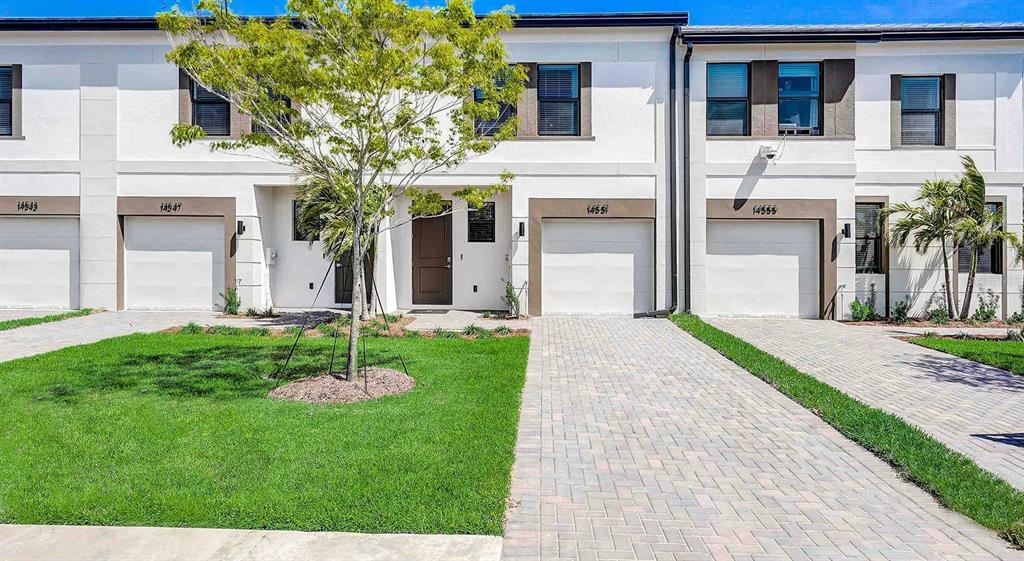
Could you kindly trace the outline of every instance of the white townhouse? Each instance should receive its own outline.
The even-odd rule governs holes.
[[[717,315],[835,317],[848,314],[849,302],[875,284],[881,308],[907,296],[919,312],[942,282],[938,256],[885,249],[877,216],[881,204],[913,198],[922,180],[958,174],[960,154],[971,154],[988,178],[991,203],[1005,206],[1008,229],[1021,231],[1024,178],[1024,26],[688,27],[685,13],[522,16],[505,38],[511,60],[528,66],[530,81],[516,109],[521,121],[517,138],[451,172],[428,177],[422,185],[447,195],[464,186],[492,183],[505,169],[516,174],[512,189],[475,211],[459,205],[449,217],[419,219],[384,233],[376,244],[372,275],[385,309],[502,309],[506,280],[520,290],[524,310],[532,314],[647,313],[678,309]],[[0,19],[0,307],[143,309],[216,309],[227,286],[238,288],[243,308],[345,307],[352,297],[347,264],[331,264],[295,230],[291,171],[254,154],[212,153],[204,141],[177,149],[168,135],[175,122],[200,123],[211,138],[235,136],[251,125],[243,115],[193,83],[164,58],[169,43],[152,18]],[[1019,309],[1022,275],[1008,251],[996,247],[984,252],[980,284],[999,295],[1004,314]]]

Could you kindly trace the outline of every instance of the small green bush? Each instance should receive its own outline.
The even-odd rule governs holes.
[[[432,332],[436,338],[445,339],[454,339],[459,338],[459,333],[449,330],[441,328],[437,328]]]
[[[193,322],[190,322],[182,328],[181,333],[186,334],[192,335],[204,333],[205,329],[201,326]]]
[[[935,308],[927,311],[927,318],[932,322],[938,325],[943,325],[949,323],[950,319],[948,311],[944,308]]]
[[[891,311],[891,322],[900,326],[909,322],[909,298],[905,298],[895,303]]]
[[[465,328],[462,332],[463,335],[469,337],[474,337],[478,339],[482,339],[489,338],[492,336],[491,332],[481,327],[471,324]]]
[[[511,334],[512,330],[506,326],[503,325],[498,327],[493,332],[498,335],[505,336]]]
[[[270,329],[263,327],[252,327],[244,330],[244,334],[248,336],[270,336]]]
[[[422,334],[418,331],[412,330],[406,330],[404,333],[404,337],[411,339],[418,339],[422,338]]]
[[[993,290],[989,289],[986,291],[978,294],[978,307],[972,316],[973,320],[983,323],[994,321],[997,316],[997,310],[999,303],[999,296],[995,294]]]
[[[245,330],[241,328],[232,326],[222,325],[216,325],[210,327],[207,331],[209,334],[231,336],[239,336],[245,334]]]
[[[1024,309],[1014,312],[1008,319],[1007,321],[1012,324],[1024,324]]]
[[[874,282],[870,286],[869,294],[865,302],[861,302],[859,298],[855,298],[851,305],[851,314],[854,321],[874,321],[880,318],[876,310],[877,306],[877,293]]]
[[[241,299],[236,288],[231,287],[227,289],[224,293],[220,293],[220,295],[224,300],[223,310],[226,315],[238,315],[241,305]]]

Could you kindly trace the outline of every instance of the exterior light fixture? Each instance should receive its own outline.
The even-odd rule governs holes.
[[[518,233],[519,237],[523,237],[525,234],[525,222],[521,221],[520,221],[518,225]]]
[[[847,239],[851,237],[851,224],[849,223],[845,223],[843,227],[842,234],[844,239]]]
[[[236,229],[237,235],[241,236],[246,230],[246,228],[243,221],[242,220],[238,220]]]

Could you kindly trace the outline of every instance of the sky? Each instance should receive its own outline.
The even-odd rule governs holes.
[[[508,4],[514,7],[517,13],[573,13],[659,11],[689,11],[691,25],[902,23],[1013,22],[1024,21],[1024,0],[790,0],[786,2],[771,2],[763,0],[475,0],[476,12],[484,13]],[[78,17],[101,16],[148,16],[177,4],[190,5],[192,0],[0,0],[0,17]],[[282,13],[286,0],[232,0],[232,8],[237,12],[249,15],[276,15]],[[427,0],[410,0],[415,4]]]

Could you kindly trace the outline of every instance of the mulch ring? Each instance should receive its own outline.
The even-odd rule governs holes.
[[[370,367],[365,370],[366,380],[362,368],[354,381],[347,381],[330,374],[324,374],[292,381],[271,391],[268,396],[272,399],[318,404],[340,404],[361,402],[380,398],[386,396],[403,394],[413,389],[416,380],[402,372],[384,368]]]

